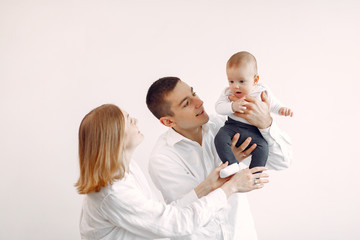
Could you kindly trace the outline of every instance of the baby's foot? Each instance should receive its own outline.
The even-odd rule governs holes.
[[[232,164],[226,167],[220,171],[220,178],[225,178],[232,175],[236,173],[240,170],[239,164],[235,163],[233,164]]]

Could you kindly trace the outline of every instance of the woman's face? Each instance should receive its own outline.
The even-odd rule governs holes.
[[[142,141],[144,137],[142,133],[138,130],[137,125],[137,119],[131,117],[126,111],[122,110],[123,114],[125,118],[125,149],[135,149]]]

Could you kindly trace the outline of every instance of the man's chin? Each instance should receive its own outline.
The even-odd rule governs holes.
[[[205,111],[204,114],[203,118],[204,118],[203,124],[207,123],[209,121],[209,117],[207,113]]]
[[[200,113],[202,114],[197,115],[196,117],[201,124],[202,125],[208,122],[209,121],[209,117],[205,110],[204,110]]]

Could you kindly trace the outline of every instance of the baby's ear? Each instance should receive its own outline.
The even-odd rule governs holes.
[[[175,122],[173,121],[171,117],[167,116],[163,117],[162,118],[161,116],[160,121],[163,125],[168,127],[172,127],[176,126]]]
[[[259,75],[255,75],[254,78],[254,84],[258,84],[259,80]]]

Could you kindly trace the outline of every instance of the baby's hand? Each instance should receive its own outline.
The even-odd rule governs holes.
[[[291,109],[284,107],[283,107],[279,109],[279,114],[284,116],[288,116],[292,117],[293,115],[293,111]]]
[[[242,99],[238,99],[232,102],[232,109],[234,112],[238,112],[243,113],[243,110],[246,108],[243,106],[244,102],[244,98],[240,98]]]
[[[234,102],[238,100],[242,99],[244,98],[239,98],[233,95],[229,95],[228,98],[230,101]]]

